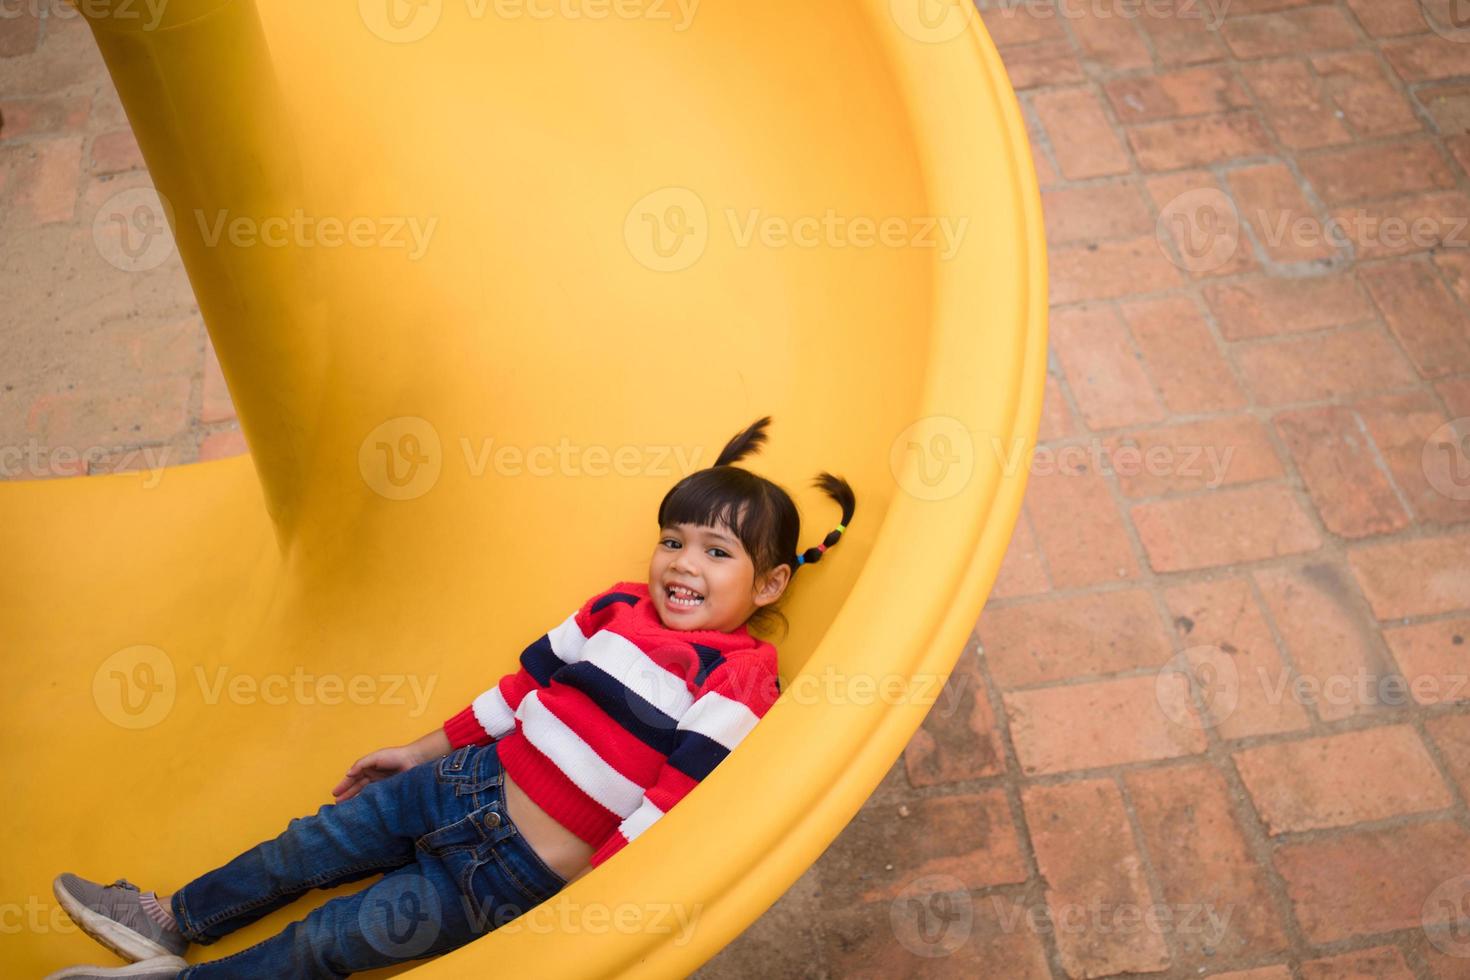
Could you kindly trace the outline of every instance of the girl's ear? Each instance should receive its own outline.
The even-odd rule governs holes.
[[[758,586],[754,600],[758,606],[764,606],[774,602],[779,598],[789,583],[792,570],[790,565],[782,564],[769,573],[766,577]]]

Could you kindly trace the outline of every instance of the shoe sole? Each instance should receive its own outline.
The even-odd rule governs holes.
[[[177,956],[174,952],[108,917],[85,906],[61,885],[59,878],[53,881],[53,892],[62,907],[73,921],[88,935],[100,944],[124,959],[133,962],[164,956]]]
[[[69,980],[69,978],[101,975],[109,977],[122,977],[144,975],[160,971],[163,967],[158,964],[145,962],[137,962],[124,967],[113,967],[101,968],[93,966],[82,966],[70,967],[47,975],[43,980]],[[177,968],[181,970],[185,968],[186,964]],[[173,963],[167,965],[172,969]]]

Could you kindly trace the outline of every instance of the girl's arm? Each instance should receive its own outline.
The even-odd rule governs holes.
[[[354,762],[331,792],[339,803],[355,796],[368,784],[448,754],[451,750],[450,739],[442,727],[437,727],[412,743],[378,750]]]

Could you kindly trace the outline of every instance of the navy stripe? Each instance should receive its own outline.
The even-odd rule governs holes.
[[[669,755],[668,764],[696,781],[702,781],[731,751],[718,742],[701,733],[687,729],[679,731],[679,746]]]
[[[691,643],[699,657],[701,666],[694,679],[695,688],[703,687],[706,679],[712,672],[725,662],[723,654],[716,648],[696,643]]]
[[[565,666],[557,675],[557,681],[584,693],[617,724],[664,757],[668,755],[677,747],[676,720],[645,699],[594,663],[583,661]]]
[[[630,606],[636,605],[639,600],[638,596],[623,592],[614,592],[603,596],[596,601],[591,608],[591,613],[596,613],[610,604],[616,602],[621,602]]]
[[[523,666],[540,687],[549,687],[552,674],[564,665],[563,661],[554,653],[549,634],[544,634],[523,651],[520,659]]]

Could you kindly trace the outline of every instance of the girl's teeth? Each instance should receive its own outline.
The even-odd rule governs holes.
[[[702,597],[696,598],[692,598],[686,597],[684,593],[673,589],[669,589],[670,602],[676,605],[684,607],[695,607],[702,603]]]

